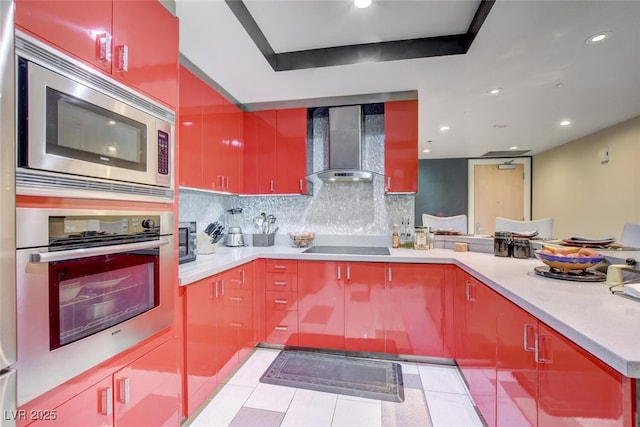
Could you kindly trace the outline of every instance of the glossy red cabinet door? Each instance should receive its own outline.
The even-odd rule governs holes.
[[[17,27],[40,38],[44,41],[65,52],[88,63],[95,68],[111,73],[111,62],[101,58],[97,47],[100,39],[105,39],[113,34],[112,25],[112,12],[113,2],[109,0],[84,1],[50,0],[39,1],[33,0],[16,0],[15,21]]]
[[[234,193],[241,193],[243,184],[242,177],[242,152],[244,146],[243,139],[243,113],[239,108],[225,100],[223,100],[222,141],[221,149],[222,167],[222,175],[225,179],[223,191]]]
[[[230,325],[237,329],[237,350],[239,361],[243,360],[252,350],[255,346],[253,327],[253,321],[254,310],[253,303],[254,273],[252,263],[248,263],[224,273],[224,277],[226,281],[225,290],[225,297],[229,298],[235,307]]]
[[[112,75],[167,104],[173,107],[177,106],[177,92],[179,53],[179,21],[158,1],[143,1],[113,0],[113,57]],[[73,2],[77,4],[84,2]]]
[[[265,293],[265,299],[266,307],[265,311],[266,321],[266,342],[272,344],[286,345],[295,346],[299,346],[298,335],[298,296],[297,292],[281,291],[273,291],[267,290]]]
[[[170,427],[179,425],[181,417],[180,410],[180,384],[178,374],[178,354],[177,339],[173,338],[135,361],[114,374],[114,400],[116,419],[116,425],[122,427],[137,427],[143,425],[163,426]]]
[[[619,373],[547,326],[540,322],[536,343],[539,374],[538,426],[575,426],[577,419],[581,420],[581,425],[615,426],[635,426],[633,411],[630,404],[633,398],[632,381]]]
[[[203,96],[206,90],[206,85],[196,76],[185,68],[181,66],[180,73],[180,99],[178,112],[179,130],[178,142],[179,162],[178,182],[181,187],[203,188],[203,155],[202,151],[203,119]]]
[[[384,104],[385,130],[385,192],[417,192],[418,188],[418,100],[413,100],[387,102]]]
[[[276,149],[277,151],[276,138],[277,114],[276,110],[269,110],[265,111],[261,111],[257,113],[258,120],[257,124],[258,128],[258,139],[257,139],[259,163],[258,164],[258,194],[272,194],[276,193],[277,168],[276,159]]]
[[[243,119],[243,135],[244,139],[243,162],[243,194],[258,194],[259,171],[260,159],[260,151],[258,129],[258,112],[245,112]]]
[[[77,426],[90,426],[109,427],[114,425],[113,400],[113,384],[112,377],[109,376],[89,388],[72,399],[52,410],[48,409],[43,411],[42,416],[48,419],[42,419],[28,425],[41,427],[50,426],[60,427]],[[32,414],[25,414],[25,418],[33,419]],[[18,425],[22,425],[20,416],[18,419]]]
[[[298,261],[298,319],[299,345],[303,347],[322,348],[341,350],[345,349],[344,308],[344,283],[345,267],[343,263],[328,261]]]
[[[217,348],[216,314],[218,310],[218,302],[215,295],[219,290],[219,279],[216,275],[208,278],[189,285],[186,289],[185,296],[185,351],[187,407],[187,416],[192,415],[216,387],[217,383],[218,367],[216,354]]]
[[[456,285],[456,327],[458,331],[456,335],[456,360],[467,382],[470,393],[489,426],[496,426],[496,420],[496,302],[497,294],[486,286],[461,270]]]
[[[445,344],[449,331],[445,319],[445,315],[448,309],[445,298],[445,266],[424,264],[388,264],[387,280],[386,327],[387,352],[394,354],[419,355],[437,357],[452,357],[445,352]]]
[[[202,151],[203,184],[202,188],[209,190],[225,191],[222,168],[223,162],[222,149],[222,123],[224,118],[223,111],[223,98],[214,89],[203,83],[203,122]]]
[[[537,402],[538,398],[538,367],[534,357],[535,338],[538,330],[538,320],[534,317],[506,299],[498,297],[496,309],[498,314],[497,323],[497,396],[496,425],[501,427],[522,426],[538,426]]]
[[[277,176],[276,190],[278,194],[306,194],[307,190],[307,182],[305,178],[307,174],[307,108],[299,108],[297,109],[287,109],[277,110],[277,150],[276,154]]]
[[[352,263],[345,263],[344,269],[345,321],[345,349],[349,351],[374,352],[385,352],[385,305],[386,300],[385,279],[386,265],[382,263],[373,263],[356,262]]]

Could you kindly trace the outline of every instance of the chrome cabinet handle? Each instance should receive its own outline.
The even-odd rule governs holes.
[[[303,183],[302,179],[299,179],[299,189],[301,193],[303,190]]]
[[[100,399],[100,406],[99,411],[102,415],[111,416],[113,410],[112,391],[112,387],[103,387],[99,389]]]
[[[67,250],[51,252],[38,252],[30,254],[30,262],[35,263],[61,261],[71,260],[89,257],[127,252],[138,250],[157,248],[168,244],[170,242],[165,239],[160,239],[151,241],[117,245]]]
[[[214,280],[213,283],[215,291],[214,292],[214,298],[217,299],[218,299],[219,294],[218,287],[219,280]]]
[[[272,178],[270,181],[270,192],[274,192],[274,181]]]
[[[245,285],[245,271],[243,270],[241,270],[241,285]]]
[[[118,391],[118,399],[120,403],[126,404],[130,402],[130,379],[127,377],[123,378],[120,378],[118,381],[119,386]]]
[[[221,295],[224,296],[225,292],[224,283],[224,279],[220,279],[221,287]]]
[[[288,300],[279,299],[275,299],[274,302],[276,304],[287,304],[288,302]]]
[[[534,343],[534,347],[529,346],[529,330],[535,329],[535,325],[529,324],[525,324],[524,327],[523,335],[524,337],[524,341],[523,346],[525,351],[530,352],[535,352],[535,345]]]
[[[350,265],[347,265],[346,278],[349,282],[350,279]]]
[[[274,329],[278,331],[287,331],[288,329],[288,327],[286,326],[282,326],[278,325],[277,327],[276,325]]]
[[[287,266],[285,265],[275,265],[273,268],[276,270],[287,270]]]
[[[96,39],[97,49],[97,60],[105,62],[111,62],[112,56],[111,52],[112,48],[111,46],[112,38],[109,33],[103,33],[98,35]]]
[[[274,281],[274,286],[286,286],[287,284],[287,282],[285,281]]]
[[[391,283],[392,281],[392,270],[390,266],[388,269],[388,282]]]
[[[543,334],[539,335],[536,335],[534,351],[534,359],[536,363],[545,364],[549,364],[552,362],[551,359],[547,359],[543,357],[541,357],[541,353],[542,341],[546,339],[547,336]]]
[[[391,177],[388,177],[387,180],[387,189],[389,189],[390,191],[391,187]]]
[[[470,281],[466,281],[466,297],[467,301],[471,302],[476,300],[475,296],[472,295],[472,287],[476,286]]]
[[[116,55],[117,61],[117,72],[128,72],[128,45],[121,45],[116,47],[117,57]]]
[[[341,267],[342,266],[338,265],[337,270],[337,279],[340,280],[341,280]]]

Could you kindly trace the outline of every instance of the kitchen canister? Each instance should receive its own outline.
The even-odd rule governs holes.
[[[528,258],[531,256],[530,249],[530,240],[527,238],[515,238],[515,236],[512,240],[513,249],[512,247],[512,256],[515,258]]]
[[[502,257],[508,257],[512,255],[513,246],[512,233],[503,231],[495,231],[494,234],[494,255]]]

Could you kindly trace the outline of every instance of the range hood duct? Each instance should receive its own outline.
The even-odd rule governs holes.
[[[363,125],[361,105],[352,106],[334,107],[329,108],[329,130],[328,169],[317,173],[317,177],[324,182],[332,183],[341,182],[373,182],[373,172],[362,169],[363,151],[362,129]]]

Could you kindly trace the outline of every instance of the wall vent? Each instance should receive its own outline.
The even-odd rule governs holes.
[[[527,153],[531,152],[531,150],[505,150],[503,151],[490,151],[482,155],[481,157],[516,157],[525,155]]]

